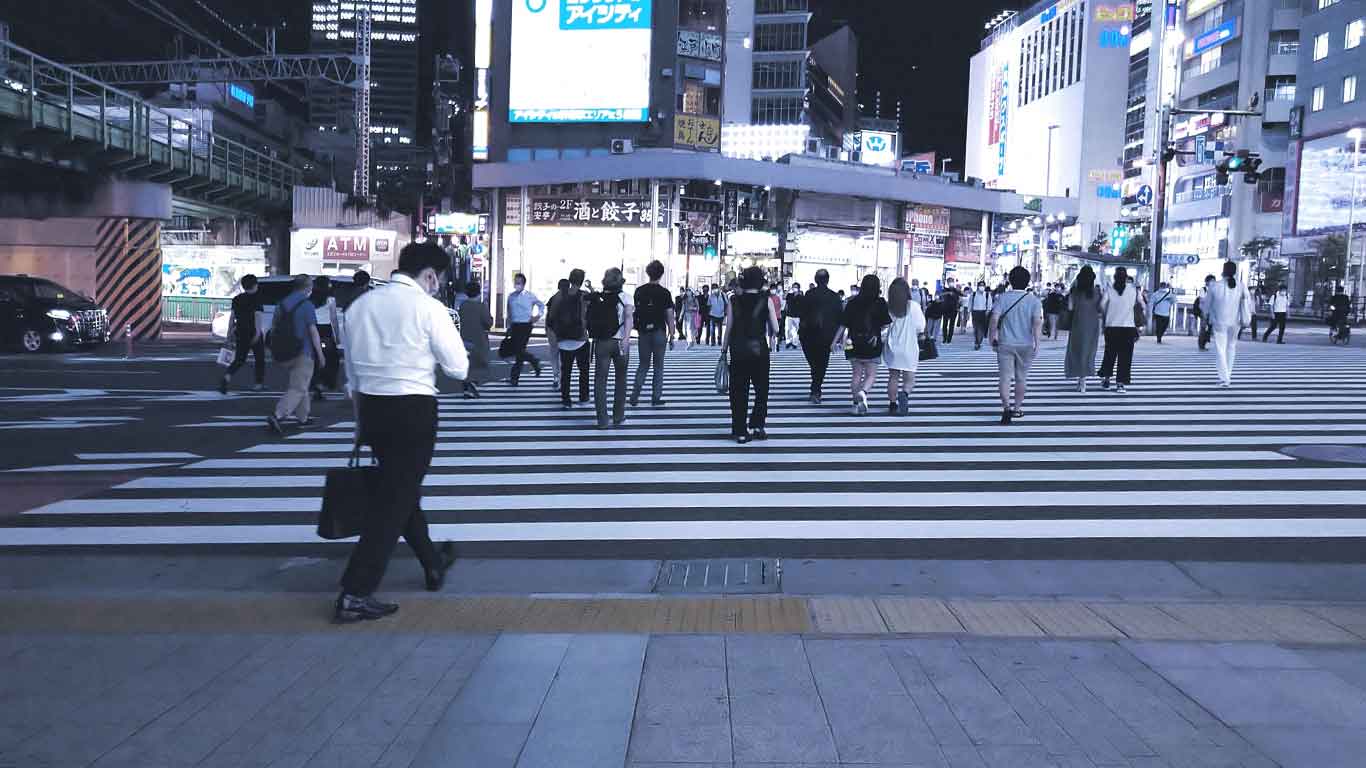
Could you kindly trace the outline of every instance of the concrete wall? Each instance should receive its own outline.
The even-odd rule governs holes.
[[[0,274],[26,274],[45,277],[77,292],[90,296],[96,293],[96,254],[98,219],[60,218],[43,220],[25,219],[0,219]]]
[[[755,16],[755,0],[729,0],[727,8],[727,28],[725,40],[725,90],[723,94],[722,123],[747,124],[751,122],[753,73],[753,40]]]

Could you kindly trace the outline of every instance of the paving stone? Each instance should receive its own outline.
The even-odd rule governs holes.
[[[834,696],[849,691],[870,695],[902,695],[906,693],[884,651],[880,640],[844,639],[808,639],[805,644],[806,653],[815,681],[823,696]]]
[[[1238,729],[1244,737],[1283,768],[1360,768],[1366,749],[1366,731],[1358,728],[1297,727],[1256,726]]]
[[[365,744],[332,744],[317,753],[305,764],[306,768],[372,768],[384,753],[386,747],[382,745]]]
[[[443,722],[434,727],[416,757],[410,764],[411,768],[514,768],[529,729],[527,724]]]
[[[962,624],[943,601],[929,598],[879,598],[875,601],[889,631],[895,633],[918,634],[961,634],[967,632]]]
[[[408,725],[400,729],[398,736],[386,749],[373,768],[409,768],[419,753],[423,745],[429,737],[433,726],[427,725]]]
[[[628,740],[631,728],[629,719],[622,721],[576,721],[563,719],[556,721],[537,721],[516,763],[517,768],[560,768],[622,765],[626,758]]]
[[[912,641],[890,640],[883,643],[884,651],[898,675],[901,682],[934,735],[936,742],[942,747],[946,746],[971,747],[972,741],[964,730],[947,703],[935,688],[920,665],[912,647]]]
[[[1204,639],[1219,641],[1262,641],[1276,638],[1268,636],[1270,631],[1248,616],[1227,605],[1217,604],[1191,603],[1187,604],[1163,604],[1162,610],[1184,624],[1192,628]]]
[[[455,723],[523,723],[529,727],[537,715],[570,643],[570,637],[559,635],[503,635],[495,643],[448,709],[440,724]]]
[[[813,598],[809,601],[813,631],[820,633],[841,634],[880,634],[889,631],[878,610],[876,602],[871,598]]]
[[[734,756],[737,761],[774,763],[795,761],[836,762],[838,758],[825,711],[813,686],[808,692],[801,694],[736,694],[731,697],[730,712]]]
[[[1258,725],[1322,725],[1314,713],[1292,701],[1282,692],[1269,687],[1259,678],[1256,670],[1167,668],[1162,671],[1163,675],[1185,693],[1223,722],[1233,726]]]
[[[802,639],[795,636],[731,636],[725,640],[728,686],[732,695],[747,694],[815,695],[816,689]]]
[[[1203,633],[1179,620],[1156,605],[1135,603],[1101,603],[1093,602],[1087,604],[1091,609],[1130,638],[1138,640],[1156,640],[1160,639],[1183,640],[1202,640],[1207,639]]]
[[[1103,638],[1114,638],[1123,637],[1123,633],[1108,622],[1098,616],[1082,602],[1031,602],[1018,604],[1021,610],[1050,637]]]
[[[1366,640],[1366,607],[1352,606],[1316,606],[1305,609],[1357,637],[1359,641]]]
[[[933,736],[908,695],[859,694],[852,690],[833,700],[828,694],[822,696],[840,763],[893,763],[943,761]]]
[[[1302,607],[1288,605],[1268,604],[1233,606],[1236,610],[1261,625],[1267,627],[1274,639],[1295,643],[1336,644],[1347,644],[1360,642],[1358,637]]]
[[[969,633],[980,636],[1019,637],[1043,636],[1044,632],[1017,604],[1005,602],[949,600],[948,606]]]
[[[987,679],[961,646],[952,641],[914,641],[911,646],[928,678],[946,702],[974,744],[1036,745],[1039,741],[1029,731],[1014,708]]]
[[[633,762],[668,762],[729,763],[732,759],[729,700],[726,682],[726,654],[724,640],[718,637],[655,637],[649,640],[628,751],[628,759]]]

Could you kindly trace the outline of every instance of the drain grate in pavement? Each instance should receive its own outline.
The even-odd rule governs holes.
[[[654,590],[659,593],[688,594],[756,594],[777,593],[780,587],[781,561],[775,558],[757,558],[753,559],[723,559],[667,560],[663,564]]]
[[[1299,445],[1284,448],[1281,452],[1294,457],[1317,461],[1366,465],[1366,447],[1346,445]]]

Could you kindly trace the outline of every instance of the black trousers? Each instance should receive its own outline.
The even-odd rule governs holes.
[[[315,371],[310,387],[316,390],[328,389],[333,391],[339,387],[340,355],[331,325],[317,325],[324,356],[322,363]]]
[[[571,395],[571,380],[575,363],[579,371],[579,384],[578,393],[580,402],[587,402],[590,395],[589,372],[592,349],[591,343],[585,341],[584,345],[577,350],[559,350],[560,362],[560,391],[562,403],[566,405],[572,404]]]
[[[709,345],[719,344],[724,333],[724,317],[720,318],[709,316],[705,319],[706,329],[706,343]]]
[[[1273,331],[1278,331],[1278,343],[1283,341],[1286,325],[1287,313],[1281,312],[1279,313],[1274,313],[1273,317],[1266,330],[1262,339],[1265,343]]]
[[[235,341],[235,355],[233,363],[226,369],[225,378],[231,378],[245,363],[248,352],[252,353],[254,360],[254,379],[256,384],[260,385],[264,383],[266,362],[265,345],[264,338],[256,339],[253,344],[253,336],[245,336],[238,334]]]
[[[1159,344],[1170,327],[1170,316],[1154,315],[1155,335]]]
[[[752,385],[755,395],[753,409],[748,418],[749,429],[762,429],[766,427],[770,378],[770,354],[766,354],[753,360],[737,361],[733,360],[730,364],[729,396],[731,412],[732,436],[739,436],[746,433],[746,418],[749,390]]]
[[[514,323],[509,326],[508,333],[508,351],[513,354],[505,356],[515,358],[510,375],[510,381],[515,384],[520,378],[523,363],[529,363],[534,371],[539,372],[540,368],[540,360],[528,352],[527,348],[532,332],[533,327],[531,323]]]
[[[799,334],[803,352],[811,371],[811,395],[817,395],[821,393],[828,369],[834,337],[830,336],[807,334]]]
[[[975,347],[979,348],[988,335],[989,329],[989,311],[985,310],[973,310],[971,314],[974,331],[974,339]]]
[[[1119,384],[1127,385],[1131,383],[1131,375],[1134,350],[1138,337],[1137,328],[1125,327],[1108,327],[1104,329],[1105,348],[1100,375],[1101,379],[1108,379],[1114,376]],[[1116,375],[1116,363],[1119,367]]]
[[[946,311],[943,321],[943,330],[942,337],[945,344],[951,343],[958,320],[958,314],[956,309],[951,315]]]
[[[438,413],[436,398],[431,396],[372,396],[358,393],[361,442],[370,446],[378,462],[381,478],[379,497],[363,522],[359,540],[353,551],[341,583],[344,593],[367,597],[379,587],[400,535],[405,539],[424,568],[435,568],[440,562],[429,534],[427,521],[420,507],[422,482],[430,466],[436,440]]]

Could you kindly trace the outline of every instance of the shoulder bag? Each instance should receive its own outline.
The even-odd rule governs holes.
[[[1002,326],[1006,317],[1021,303],[1025,300],[1027,294],[1022,294],[1015,302],[1000,315],[997,321],[997,339],[992,341],[992,346],[995,347],[999,346],[999,338]]]

